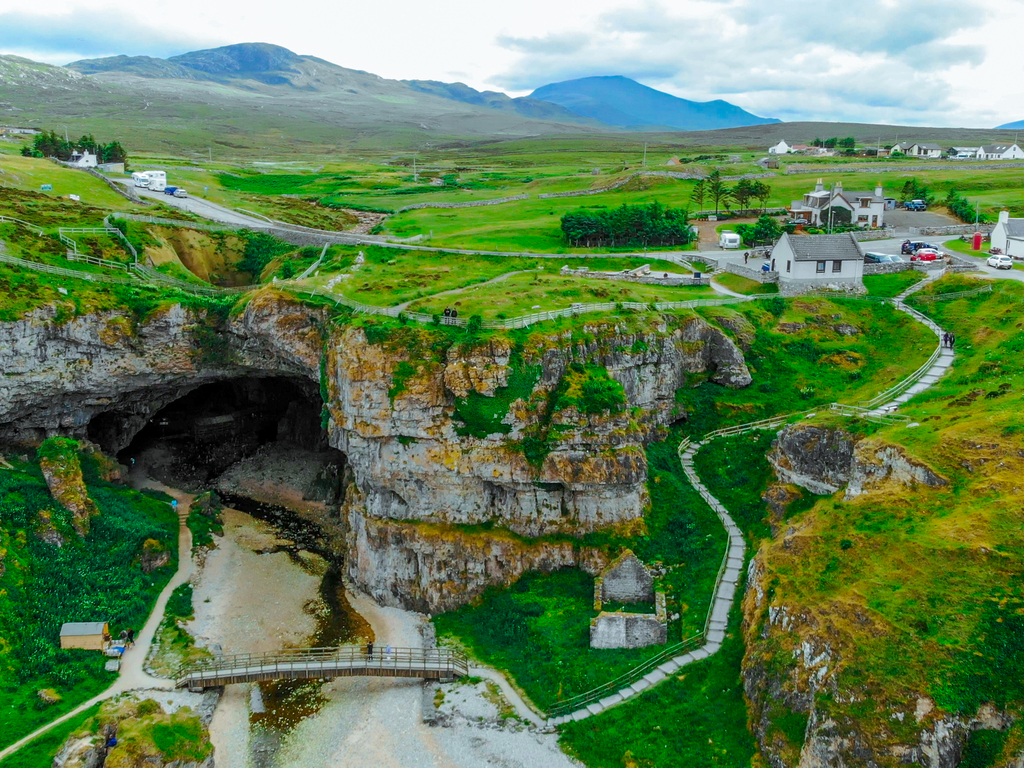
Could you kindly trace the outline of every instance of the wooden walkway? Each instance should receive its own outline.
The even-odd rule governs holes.
[[[450,649],[392,648],[376,648],[370,656],[365,646],[341,646],[332,648],[295,649],[257,654],[241,654],[211,658],[182,665],[176,675],[176,687],[197,691],[230,684],[283,679],[316,679],[354,676],[397,677],[448,680],[469,676],[469,661],[464,655]]]

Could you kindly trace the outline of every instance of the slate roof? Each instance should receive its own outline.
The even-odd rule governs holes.
[[[1024,239],[1024,218],[1010,218],[1006,223],[1006,228],[1007,236],[1016,239]]]
[[[1000,154],[1004,153],[1014,145],[1010,145],[985,145],[981,147],[981,151],[986,154]]]
[[[833,235],[786,236],[793,251],[795,261],[844,260],[863,260],[863,256],[857,242],[854,238],[852,232]]]
[[[104,631],[107,622],[74,622],[72,623],[64,623],[61,628],[60,637],[74,636],[101,635]]]
[[[940,144],[932,143],[919,143],[915,145],[921,149],[928,150],[941,150]]]

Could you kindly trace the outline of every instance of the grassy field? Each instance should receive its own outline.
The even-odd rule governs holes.
[[[908,288],[926,277],[924,273],[914,270],[889,274],[867,275],[862,279],[869,295],[884,297],[893,297],[898,295]]]
[[[726,272],[722,272],[714,277],[714,281],[724,287],[734,292],[746,295],[752,295],[778,293],[778,288],[777,284],[763,284],[751,279],[738,275]]]
[[[442,312],[446,306],[452,306],[463,316],[481,315],[485,319],[512,317],[538,312],[567,308],[574,303],[683,301],[717,295],[711,288],[703,286],[683,287],[668,287],[544,273],[534,269],[530,273],[511,275],[506,279],[467,289],[455,295],[423,299],[412,303],[408,309],[431,314]]]
[[[82,731],[98,713],[101,705],[97,704],[76,717],[71,718],[66,722],[55,727],[12,755],[0,761],[3,768],[49,768],[53,765],[54,757],[70,735]]]
[[[94,207],[117,210],[127,209],[133,205],[129,201],[113,192],[100,180],[82,171],[69,168],[44,160],[5,153],[0,156],[0,188],[11,188],[37,192],[51,199],[64,199],[69,206]],[[75,203],[67,199],[68,194],[78,194],[81,198],[81,203]],[[45,184],[52,184],[53,192],[41,192],[40,187]]]

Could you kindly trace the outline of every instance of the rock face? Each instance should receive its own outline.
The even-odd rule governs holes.
[[[948,482],[925,464],[907,455],[903,448],[870,439],[860,439],[844,431],[809,425],[794,425],[780,431],[768,457],[781,482],[800,486],[820,495],[832,494],[846,485],[846,498],[852,498],[879,488],[888,482],[910,487],[917,485],[935,487],[946,486]]]
[[[450,568],[468,581],[463,601],[487,585],[529,569],[576,563],[576,554],[553,547],[532,564],[515,563],[503,541],[488,567],[478,572],[461,550],[444,550],[431,536],[414,545],[417,534],[405,528],[398,542],[383,522],[415,521],[437,525],[492,525],[529,537],[558,533],[572,536],[638,521],[647,506],[645,444],[682,416],[675,401],[675,390],[709,380],[730,387],[746,386],[751,380],[741,352],[722,330],[693,315],[639,332],[608,324],[532,336],[530,343],[518,349],[510,338],[498,336],[478,343],[459,344],[440,331],[418,327],[372,332],[351,325],[329,326],[324,312],[297,303],[276,291],[264,290],[252,297],[237,316],[173,305],[158,309],[141,321],[111,311],[62,320],[54,309],[41,309],[16,322],[0,324],[0,365],[6,384],[0,391],[0,441],[35,441],[52,434],[88,436],[109,452],[121,450],[158,410],[205,383],[249,377],[286,376],[301,382],[305,391],[326,393],[328,443],[345,454],[353,486],[345,491],[349,574],[361,588],[412,607],[452,606],[452,599],[436,595]],[[548,401],[572,365],[602,368],[622,389],[625,401],[620,411],[585,414],[570,406],[553,412]],[[514,373],[536,373],[533,387],[495,411],[493,434],[466,430],[457,407],[462,397],[502,399]],[[395,557],[425,570],[404,574]],[[442,567],[440,553],[455,559]]]

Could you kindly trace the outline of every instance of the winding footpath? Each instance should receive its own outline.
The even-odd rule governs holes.
[[[735,600],[745,564],[746,546],[743,534],[724,506],[712,495],[695,470],[694,459],[700,448],[725,433],[732,435],[779,426],[790,420],[791,416],[781,416],[766,421],[756,422],[710,433],[697,442],[683,441],[679,449],[680,462],[688,480],[722,521],[729,539],[726,554],[713,595],[702,646],[669,659],[656,668],[615,692],[586,704],[572,712],[548,719],[547,724],[557,726],[567,722],[586,719],[635,696],[663,681],[682,667],[711,656],[721,648],[725,638],[728,619]],[[954,351],[940,344],[927,363],[894,387],[879,395],[880,404],[872,402],[872,408],[854,408],[853,412],[864,418],[883,418],[892,413],[914,396],[926,390],[940,379],[953,363]],[[905,299],[941,277],[945,271],[939,271],[910,287],[892,300],[893,307],[906,313],[933,331],[940,342],[944,331],[938,324],[905,304]]]
[[[0,751],[0,762],[35,739],[59,725],[81,714],[97,704],[131,690],[146,689],[174,690],[174,681],[151,676],[145,671],[144,666],[157,630],[163,619],[168,600],[174,589],[189,580],[195,570],[191,555],[192,535],[186,524],[192,496],[147,479],[135,486],[160,489],[178,500],[179,531],[178,542],[179,561],[177,570],[159,595],[147,622],[137,636],[135,646],[123,655],[118,678],[109,688]]]

